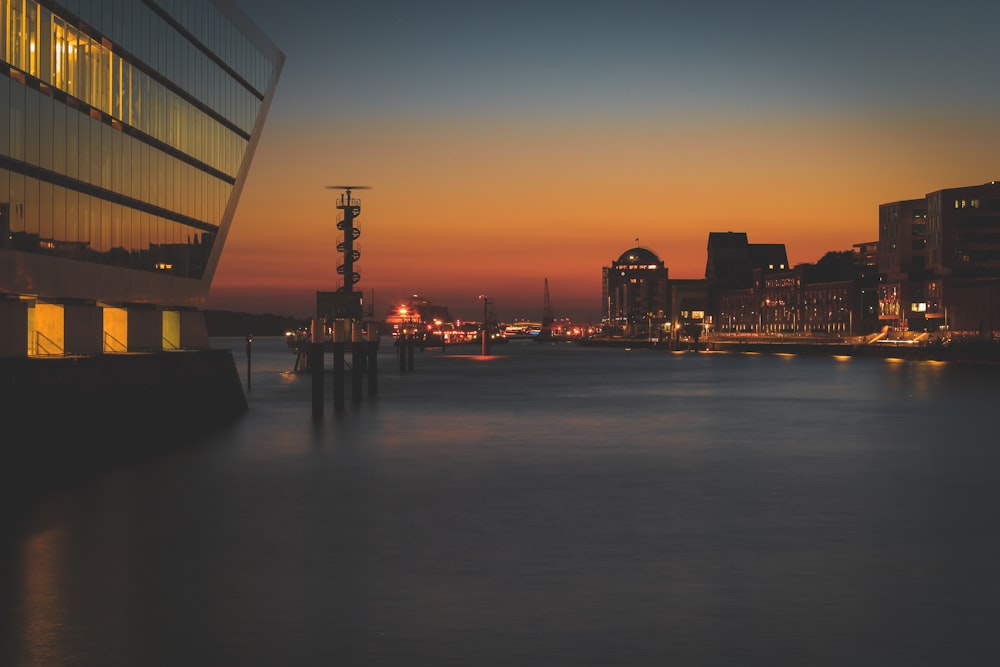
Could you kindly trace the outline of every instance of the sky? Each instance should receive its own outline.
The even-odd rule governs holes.
[[[784,243],[792,266],[878,238],[878,205],[1000,178],[1000,88],[998,80],[1000,4],[977,1],[708,2],[616,1],[401,2],[382,0],[318,3],[235,0],[287,57],[209,296],[207,308],[308,317],[315,311],[315,293],[340,287],[335,184],[369,186],[351,193],[361,201],[357,288],[378,317],[414,294],[448,308],[455,318],[480,319],[485,294],[498,320],[541,319],[546,285],[553,314],[579,321],[600,321],[602,269],[636,244],[654,251],[666,264],[671,278],[703,278],[709,232],[746,231],[750,243]]]

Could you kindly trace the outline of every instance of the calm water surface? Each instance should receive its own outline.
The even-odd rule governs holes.
[[[281,339],[257,339],[251,352],[250,412],[230,429],[168,454],[80,478],[7,509],[0,546],[0,665],[234,665],[986,665],[1000,656],[1000,443],[996,433],[1000,368],[801,356],[697,354],[510,343],[484,359],[475,347],[417,352],[414,371],[402,374],[387,343],[380,358],[377,396],[334,410],[330,384],[323,418],[312,419],[309,375],[291,373],[294,360]],[[231,347],[245,382],[247,365],[244,339],[213,339],[213,347]]]

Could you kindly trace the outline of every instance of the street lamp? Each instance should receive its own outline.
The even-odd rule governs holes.
[[[848,337],[853,339],[853,309],[841,306],[840,311],[848,313],[849,321]]]

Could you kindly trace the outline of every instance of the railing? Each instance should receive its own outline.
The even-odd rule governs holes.
[[[65,350],[58,343],[41,332],[35,331],[35,338],[33,348],[35,356],[59,356],[64,354]]]
[[[127,344],[118,339],[108,332],[104,332],[104,353],[127,352]]]
[[[731,342],[754,343],[793,343],[816,344],[853,344],[862,339],[858,336],[851,336],[834,333],[767,333],[747,332],[735,333],[727,332],[723,333],[709,333],[701,338],[706,342]]]

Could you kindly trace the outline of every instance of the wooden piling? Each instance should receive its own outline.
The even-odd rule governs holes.
[[[352,370],[351,374],[352,384],[352,399],[354,403],[359,403],[362,399],[362,391],[365,361],[365,356],[364,343],[360,342],[355,342],[352,346]]]

